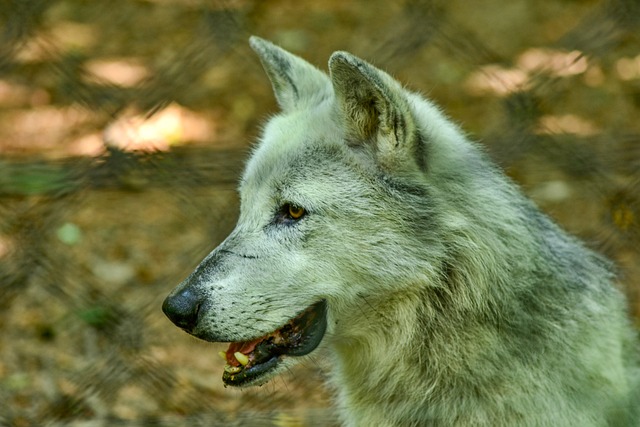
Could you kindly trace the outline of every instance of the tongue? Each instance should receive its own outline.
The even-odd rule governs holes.
[[[240,352],[248,356],[255,348],[257,344],[263,340],[263,338],[259,338],[251,341],[241,342],[232,342],[226,352],[227,363],[232,366],[241,366],[240,362],[236,358],[234,354],[236,352]]]

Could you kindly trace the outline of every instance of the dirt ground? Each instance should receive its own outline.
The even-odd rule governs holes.
[[[274,1],[120,0],[107,2],[18,0],[0,5],[0,157],[0,426],[185,426],[248,425],[306,426],[335,424],[329,391],[323,384],[326,358],[321,354],[262,388],[240,391],[224,388],[221,381],[223,362],[216,353],[225,346],[201,342],[176,329],[159,310],[163,299],[233,227],[238,211],[235,182],[263,121],[277,110],[269,84],[246,42],[250,33],[271,39],[323,68],[332,51],[347,49],[391,72],[408,86],[434,99],[488,151],[541,207],[566,228],[619,263],[621,288],[629,297],[631,313],[640,320],[640,10],[635,1],[490,0],[468,1]]]

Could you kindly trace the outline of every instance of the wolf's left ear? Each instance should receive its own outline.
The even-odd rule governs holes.
[[[286,112],[319,103],[324,99],[329,97],[331,85],[327,75],[306,61],[271,43],[253,35],[249,41],[252,48],[257,53],[272,84],[277,101],[282,110]]]
[[[407,162],[422,168],[424,161],[413,115],[409,107],[404,90],[398,82],[387,74],[364,61],[346,52],[335,52],[329,60],[330,76],[341,114],[344,118],[350,145],[373,144],[377,160],[382,167],[396,169],[407,166]]]

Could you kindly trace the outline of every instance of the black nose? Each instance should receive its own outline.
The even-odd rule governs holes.
[[[162,309],[166,316],[177,326],[187,331],[191,331],[196,327],[198,319],[198,315],[203,299],[204,298],[191,288],[187,287],[179,292],[168,296],[163,303]]]

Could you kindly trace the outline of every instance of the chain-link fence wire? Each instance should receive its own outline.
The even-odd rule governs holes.
[[[0,3],[0,419],[0,426],[92,426],[333,425],[335,421],[322,380],[322,356],[258,390],[236,391],[221,387],[222,360],[216,360],[217,346],[196,341],[172,326],[159,310],[163,298],[233,227],[238,209],[234,186],[260,122],[275,108],[269,84],[245,42],[251,33],[267,37],[322,67],[333,50],[347,49],[387,70],[414,89],[427,93],[479,140],[536,201],[561,224],[619,263],[621,283],[636,319],[640,314],[640,4],[635,0],[588,1],[483,0],[476,2],[431,0],[319,2],[236,0],[122,0],[88,2],[80,0],[5,0]]]

